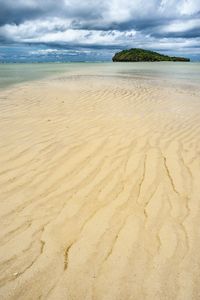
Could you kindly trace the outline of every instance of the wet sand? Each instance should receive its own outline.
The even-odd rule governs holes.
[[[160,300],[187,300],[200,298],[200,112],[199,90],[159,84],[153,82],[122,77],[74,76],[63,77],[26,83],[0,91],[0,189],[0,298],[27,300],[31,299],[80,300],[140,300],[145,299]]]

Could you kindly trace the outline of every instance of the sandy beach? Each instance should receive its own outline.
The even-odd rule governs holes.
[[[54,78],[20,84],[0,90],[0,190],[0,300],[28,300],[32,299],[65,300],[183,300],[200,299],[200,100],[200,93],[198,89],[174,84],[158,84],[154,81],[130,78],[125,76],[114,78],[110,76],[86,76],[80,74],[71,76],[60,75]]]

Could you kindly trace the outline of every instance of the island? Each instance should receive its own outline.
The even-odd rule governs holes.
[[[190,60],[189,58],[177,57],[164,55],[153,51],[136,48],[131,48],[133,49],[125,50],[121,51],[115,54],[112,59],[114,63],[115,62],[147,62],[166,61],[171,61],[176,62],[174,61],[185,62],[189,62]]]

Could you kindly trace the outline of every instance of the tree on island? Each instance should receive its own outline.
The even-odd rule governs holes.
[[[189,58],[177,57],[170,56],[164,55],[161,54],[153,51],[136,48],[131,48],[133,49],[125,50],[121,51],[115,54],[112,59],[114,63],[115,62],[142,62],[149,61],[147,62],[164,61],[172,61],[189,62],[190,60]]]

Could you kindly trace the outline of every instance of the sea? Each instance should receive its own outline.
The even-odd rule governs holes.
[[[100,76],[109,76],[113,77],[120,76],[129,77],[133,79],[136,78],[158,80],[162,80],[168,82],[178,82],[184,84],[188,84],[200,87],[200,62],[136,62],[132,63],[94,62],[77,62],[73,63],[4,63],[0,64],[0,90],[20,83],[43,79],[49,76],[60,76],[61,74],[65,74],[65,76],[76,75],[83,75],[85,74],[93,76],[97,75]]]

